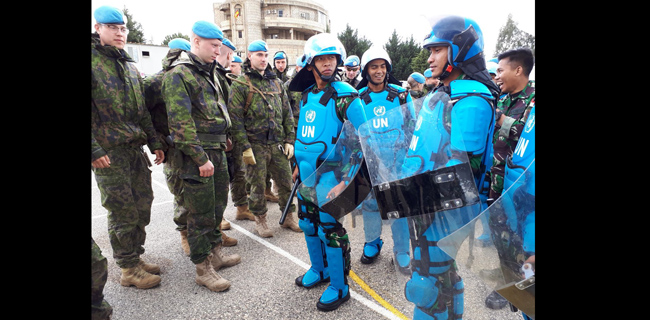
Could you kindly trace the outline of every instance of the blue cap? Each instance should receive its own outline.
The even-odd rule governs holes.
[[[282,59],[286,59],[286,55],[284,51],[279,51],[275,53],[273,60]]]
[[[211,22],[205,21],[198,21],[193,25],[192,30],[197,36],[208,39],[216,39],[223,40],[223,33],[219,27],[215,24]]]
[[[175,38],[168,42],[169,49],[181,49],[187,51],[191,50],[191,45],[189,41],[183,38]]]
[[[430,68],[427,68],[424,72],[424,74],[423,72],[424,77],[428,78],[432,77],[432,72]]]
[[[249,52],[257,51],[261,51],[268,52],[267,45],[264,41],[260,40],[255,40],[249,44],[248,49]]]
[[[233,55],[233,60],[231,61],[237,63],[241,63],[243,62],[241,58],[239,56],[235,55]]]
[[[421,73],[417,72],[413,72],[410,76],[411,77],[416,81],[421,84],[425,83],[425,78]]]
[[[359,66],[360,62],[359,57],[355,55],[351,55],[345,60],[344,65],[344,66],[355,67]]]
[[[126,22],[122,11],[117,8],[110,6],[101,6],[95,10],[94,15],[95,19],[97,23],[110,24],[126,24]]]
[[[222,42],[224,43],[222,44],[233,50],[234,51],[236,51],[236,48],[229,39],[225,38],[223,38]]]

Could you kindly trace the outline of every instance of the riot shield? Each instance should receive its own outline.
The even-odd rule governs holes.
[[[337,220],[351,212],[364,200],[371,190],[371,186],[367,174],[367,170],[356,131],[351,122],[345,121],[335,145],[326,157],[327,160],[322,161],[314,172],[301,182],[298,188],[303,200],[316,206],[322,211],[328,213]]]
[[[535,206],[534,183],[534,169],[535,161],[533,160],[523,173],[506,191],[477,218],[467,225],[439,241],[438,245],[448,254],[456,259],[460,265],[465,266],[465,273],[479,279],[489,289],[482,292],[487,296],[493,288],[513,305],[531,318],[535,319],[535,286],[534,263],[535,248],[534,244]],[[487,247],[469,246],[467,239],[474,236],[473,228],[480,229],[486,225],[477,222],[485,215],[489,222],[487,226],[494,245]],[[474,263],[468,263],[472,258]]]
[[[480,213],[480,199],[461,132],[450,125],[452,102],[445,92],[435,92],[413,102],[422,105],[415,119],[407,106],[396,107],[386,112],[387,126],[381,127],[382,123],[375,118],[369,120],[359,127],[358,133],[376,200],[382,217],[392,228],[387,228],[392,239],[397,285],[405,291],[397,304],[411,305],[409,301],[418,306],[413,297],[420,289],[416,286],[407,284],[415,278],[435,278],[439,272],[445,272],[454,265],[452,259],[436,247],[436,242],[469,222]]]

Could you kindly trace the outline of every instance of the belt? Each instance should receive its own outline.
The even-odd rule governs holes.
[[[215,134],[201,133],[197,133],[197,136],[201,142],[218,142],[225,143],[227,142],[227,138],[225,134]]]

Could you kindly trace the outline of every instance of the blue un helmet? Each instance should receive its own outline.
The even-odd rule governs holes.
[[[306,56],[303,54],[298,58],[296,62],[296,66],[298,66],[302,68],[304,68],[306,64]]]
[[[290,85],[289,90],[292,91],[302,91],[316,82],[311,70],[310,72],[306,67],[312,64],[315,56],[328,55],[332,54],[337,56],[337,66],[342,64],[347,57],[345,48],[337,37],[328,33],[320,33],[309,38],[305,44],[304,49],[304,57],[301,58],[301,64],[304,63],[304,67],[300,70]],[[328,82],[334,80],[336,75],[335,71],[332,76],[324,76],[320,74],[320,71],[314,68],[322,80]]]
[[[446,78],[452,70],[450,66],[459,68],[467,75],[473,79],[483,83],[492,89],[499,90],[492,82],[489,74],[486,69],[486,64],[483,51],[484,43],[482,32],[478,24],[473,19],[457,16],[445,16],[433,21],[431,30],[426,36],[423,43],[423,47],[427,49],[431,47],[444,46],[448,48],[448,60],[443,73],[439,78],[442,79]]]

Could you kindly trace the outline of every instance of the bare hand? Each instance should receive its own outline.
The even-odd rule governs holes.
[[[110,166],[110,160],[107,154],[93,161],[92,162],[92,166],[95,168],[109,168]]]
[[[295,184],[297,177],[298,179],[299,174],[299,170],[297,166],[294,169],[293,173],[292,174],[292,180]]]
[[[154,163],[157,165],[161,164],[164,160],[165,156],[163,151],[161,150],[154,150],[154,155],[155,153],[156,157],[154,160]]]
[[[345,183],[346,182],[342,181],[340,183],[331,189],[328,193],[326,198],[329,199],[335,198],[337,196],[342,192],[345,187]]]
[[[205,164],[199,167],[201,177],[209,177],[213,175],[214,173],[214,168],[213,164],[209,159]]]

